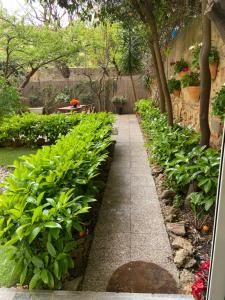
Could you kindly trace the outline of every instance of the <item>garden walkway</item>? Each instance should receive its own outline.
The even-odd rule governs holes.
[[[115,136],[116,142],[114,156],[97,225],[85,277],[83,284],[83,291],[96,291],[101,292],[106,291],[108,282],[114,272],[121,266],[132,261],[137,261],[152,262],[169,271],[177,281],[177,270],[171,258],[172,254],[159,203],[154,182],[149,165],[142,135],[137,119],[135,115],[120,115],[115,126],[118,128],[118,135]]]

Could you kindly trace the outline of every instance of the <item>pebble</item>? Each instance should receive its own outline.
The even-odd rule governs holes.
[[[8,167],[4,166],[0,166],[0,185],[9,174],[12,169]],[[2,187],[0,187],[0,191],[2,191],[5,189]]]

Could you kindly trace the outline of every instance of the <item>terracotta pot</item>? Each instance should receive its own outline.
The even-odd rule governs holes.
[[[187,86],[187,91],[189,95],[191,101],[196,102],[198,102],[200,97],[200,86],[189,86],[188,88]]]
[[[180,97],[181,91],[182,90],[173,90],[172,94],[176,97]]]
[[[209,67],[211,75],[211,79],[214,80],[216,79],[218,67],[218,63],[216,62],[212,64],[209,64]]]
[[[190,74],[190,70],[186,70],[188,71],[182,71],[179,73],[178,74],[178,79],[182,79],[186,74]]]

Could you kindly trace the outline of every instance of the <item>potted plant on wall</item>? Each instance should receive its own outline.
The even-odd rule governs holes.
[[[181,84],[180,80],[176,80],[175,78],[172,78],[168,80],[168,87],[170,94],[172,94],[176,97],[180,97],[181,89]]]
[[[216,95],[213,100],[214,100],[212,104],[212,114],[222,119],[224,119],[225,117],[225,83],[220,90],[216,93]]]
[[[211,79],[214,80],[216,79],[218,67],[219,61],[219,53],[216,47],[212,47],[210,52],[208,60],[209,60],[209,67],[211,75]],[[192,66],[193,68],[198,70],[199,68],[200,53],[202,45],[202,43],[200,43],[198,44],[192,45],[189,49],[192,53],[193,57],[192,58]]]
[[[174,70],[175,74],[178,74],[179,79],[182,79],[185,75],[190,73],[190,70],[189,65],[182,57],[182,59],[176,62],[175,62],[174,66]]]
[[[210,52],[209,57],[209,66],[211,75],[211,79],[214,80],[216,79],[218,67],[219,61],[219,55],[218,50],[214,47],[213,47]]]
[[[181,80],[182,88],[186,88],[190,98],[192,101],[197,102],[199,101],[200,93],[200,84],[199,73],[195,72],[191,72],[190,74],[186,74]]]
[[[122,114],[123,112],[124,105],[127,103],[127,99],[123,96],[114,96],[112,99],[112,103],[114,104],[115,110],[117,114]]]

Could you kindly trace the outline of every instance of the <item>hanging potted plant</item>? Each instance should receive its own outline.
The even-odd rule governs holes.
[[[115,110],[117,114],[122,114],[123,112],[124,105],[127,103],[127,99],[123,96],[114,96],[112,99],[112,103],[114,104]]]
[[[218,67],[219,61],[219,55],[218,50],[214,47],[213,47],[210,52],[209,57],[209,67],[211,75],[211,79],[214,80],[216,79]]]
[[[225,85],[223,85],[221,89],[216,93],[216,95],[213,100],[214,100],[212,104],[212,114],[222,119],[222,121],[225,117]]]
[[[180,80],[176,80],[175,78],[172,78],[168,80],[168,87],[170,94],[172,94],[176,97],[180,97],[181,89],[181,84]]]
[[[186,74],[181,80],[182,88],[186,89],[190,98],[190,100],[195,101],[193,102],[197,102],[199,101],[200,93],[200,84],[199,73],[195,72],[191,72],[190,74]]]
[[[174,70],[175,74],[178,74],[179,79],[182,79],[185,75],[190,73],[190,71],[189,64],[182,58],[181,60],[176,62],[174,65]]]
[[[211,75],[211,79],[214,80],[216,79],[218,67],[219,61],[219,54],[218,50],[214,47],[212,47],[210,52],[208,60],[209,60],[209,67]],[[191,50],[193,56],[192,61],[192,67],[195,69],[199,70],[200,53],[201,51],[202,43],[198,43],[200,44],[196,44],[190,47],[189,50]]]

